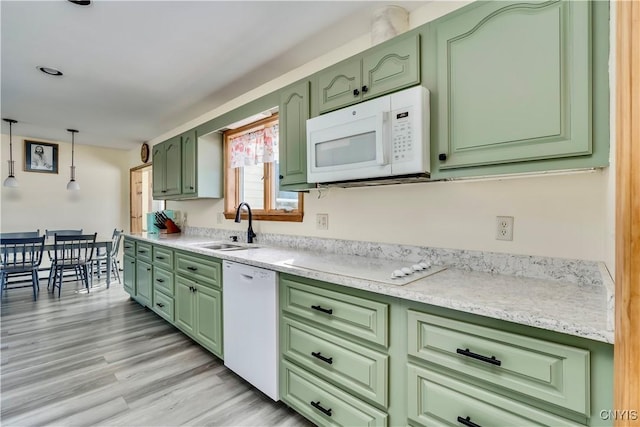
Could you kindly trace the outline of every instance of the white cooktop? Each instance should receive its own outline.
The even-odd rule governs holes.
[[[282,264],[316,271],[325,272],[389,284],[402,286],[417,280],[437,273],[447,268],[442,266],[432,266],[425,263],[413,263],[405,261],[392,261],[388,260],[345,255],[329,255],[323,254],[322,258],[316,258],[308,255],[286,260]]]

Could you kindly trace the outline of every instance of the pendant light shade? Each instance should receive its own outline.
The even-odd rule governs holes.
[[[9,123],[10,131],[10,160],[8,160],[9,166],[9,173],[8,177],[4,180],[3,185],[6,187],[19,187],[18,182],[14,175],[14,162],[12,156],[12,125],[18,121],[6,118],[3,118],[4,121]]]
[[[75,144],[74,137],[78,130],[72,129],[67,129],[67,131],[71,132],[72,136],[72,164],[70,167],[70,180],[66,187],[67,190],[74,191],[80,190],[79,183],[75,180],[75,176],[74,153],[74,146]]]

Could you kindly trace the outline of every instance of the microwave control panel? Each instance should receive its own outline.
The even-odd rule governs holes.
[[[392,151],[391,156],[393,163],[409,161],[414,158],[413,151],[413,137],[412,132],[414,115],[413,108],[409,107],[405,107],[405,108],[397,110],[391,112],[392,140]]]

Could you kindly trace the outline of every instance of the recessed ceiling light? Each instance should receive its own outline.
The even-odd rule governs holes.
[[[83,6],[87,6],[91,4],[91,1],[87,0],[67,0],[70,2],[79,5]]]
[[[54,76],[62,76],[63,74],[62,72],[56,69],[49,67],[42,66],[38,66],[37,69],[46,74]]]

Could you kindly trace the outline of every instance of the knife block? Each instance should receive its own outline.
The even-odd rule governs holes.
[[[158,229],[155,225],[155,217],[154,212],[145,214],[147,215],[147,234],[153,234],[157,235],[162,233],[166,233],[167,231],[163,229]],[[171,219],[175,219],[175,212],[172,210],[165,210],[161,212]]]

